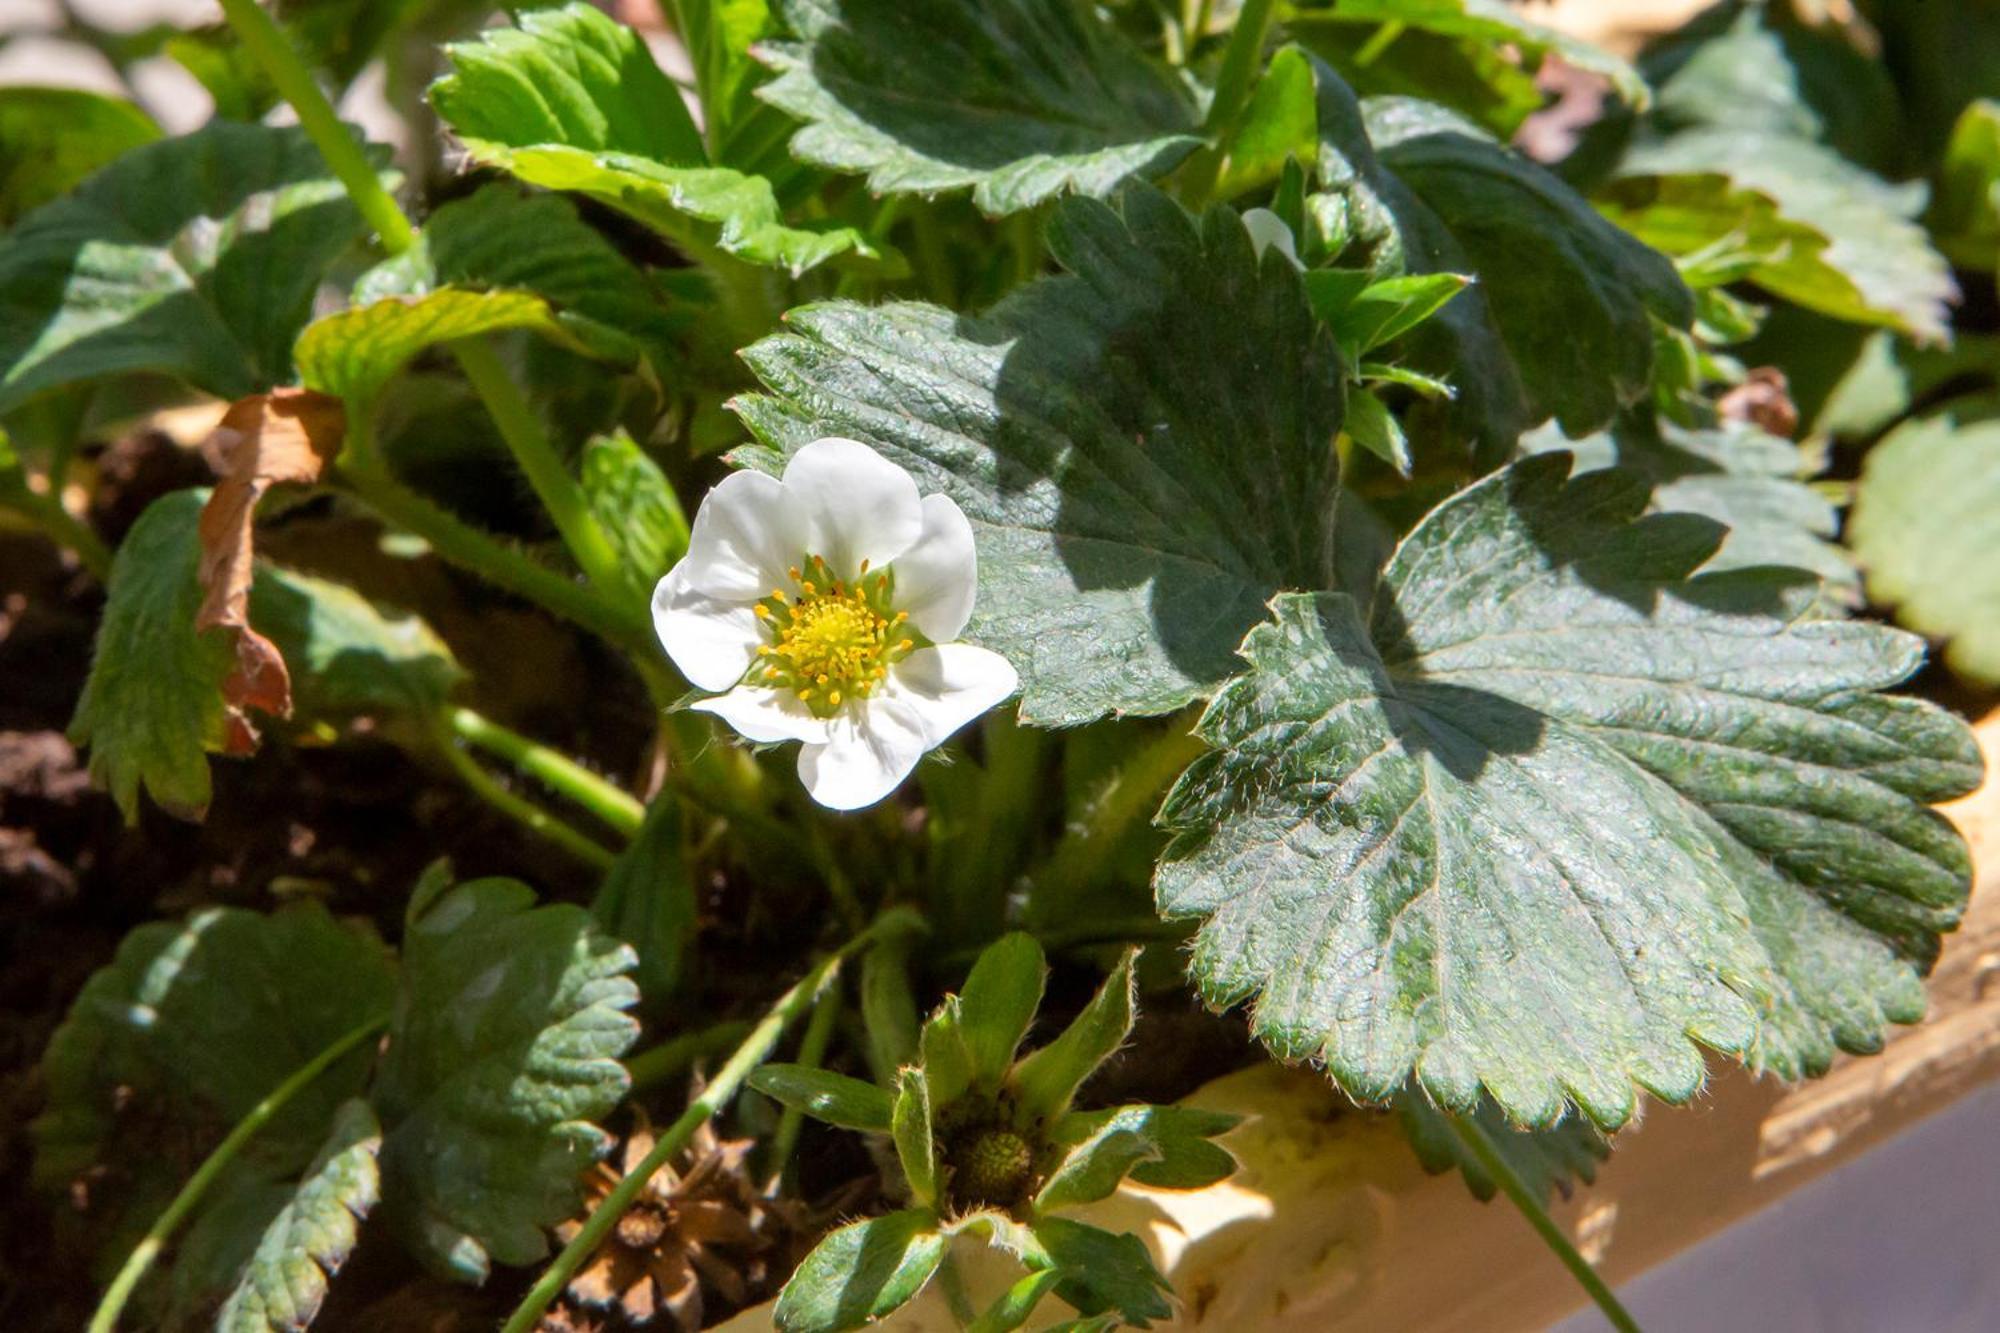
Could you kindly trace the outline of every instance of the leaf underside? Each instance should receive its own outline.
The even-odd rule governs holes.
[[[1282,1058],[1319,1060],[1353,1096],[1381,1101],[1412,1075],[1446,1108],[1470,1110],[1485,1090],[1516,1123],[1549,1125],[1571,1101],[1607,1129],[1631,1115],[1635,1086],[1683,1102],[1702,1082],[1701,1042],[1792,1078],[1824,1069],[1836,1049],[1876,1050],[1885,1022],[1913,1022],[1923,1011],[1922,975],[1963,906],[1970,869],[1962,840],[1928,805],[1975,786],[1980,763],[1967,728],[1930,704],[1873,693],[1905,678],[1921,660],[1920,643],[1884,626],[1803,619],[1817,588],[1793,572],[1757,570],[1689,577],[1716,549],[1718,525],[1684,514],[1640,518],[1648,487],[1616,470],[1564,481],[1570,459],[1557,453],[1522,461],[1445,501],[1404,540],[1367,601],[1339,593],[1285,594],[1243,646],[1250,670],[1218,693],[1198,729],[1215,750],[1196,761],[1170,795],[1160,819],[1175,835],[1155,884],[1164,914],[1203,917],[1191,970],[1211,1003],[1252,1002],[1255,1031]]]

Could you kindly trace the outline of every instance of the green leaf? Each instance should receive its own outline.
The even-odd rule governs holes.
[[[347,400],[351,411],[362,412],[412,359],[431,346],[502,330],[525,329],[587,353],[590,346],[574,336],[545,299],[525,291],[476,291],[446,287],[418,297],[389,297],[329,315],[313,322],[301,335],[296,352],[301,378],[307,387]]]
[[[1152,178],[1172,169],[1200,144],[1194,101],[1182,85],[1130,44],[1092,9],[1061,0],[935,0],[915,8],[899,0],[777,0],[777,9],[796,40],[765,44],[758,54],[780,74],[758,94],[807,124],[790,142],[795,156],[833,170],[866,174],[875,193],[935,193],[971,187],[974,205],[993,216],[1018,212],[1066,191],[1104,197],[1129,177]]]
[[[1961,266],[1990,271],[2000,266],[2000,101],[1984,98],[1967,106],[1955,126],[1938,175],[1937,190],[1925,222],[1942,247]]]
[[[236,398],[289,379],[291,346],[329,265],[360,234],[361,220],[311,141],[299,130],[216,122],[190,135],[147,144],[130,151],[68,195],[23,218],[0,251],[0,412],[60,385],[138,371],[172,374],[223,398]]]
[[[1378,396],[1368,388],[1351,389],[1348,398],[1348,414],[1344,425],[1346,432],[1355,442],[1393,467],[1403,477],[1411,476],[1413,462],[1407,438],[1401,425]]]
[[[848,1076],[806,1066],[776,1063],[762,1066],[750,1076],[749,1086],[784,1105],[839,1127],[857,1131],[888,1134],[892,1129],[892,1095],[879,1087]]]
[[[454,71],[433,86],[430,97],[440,117],[456,132],[472,159],[546,189],[584,193],[653,227],[682,245],[715,246],[745,262],[783,268],[797,274],[844,253],[874,254],[860,233],[848,228],[809,229],[785,225],[769,180],[710,164],[677,90],[655,63],[640,36],[585,3],[521,13],[516,27],[490,30],[477,41],[446,48]]]
[[[1113,1110],[1065,1115],[1057,1122],[1050,1139],[1070,1149],[1045,1180],[1032,1205],[1041,1215],[1107,1198],[1128,1175],[1142,1183],[1168,1188],[1201,1188],[1227,1177],[1236,1168],[1231,1154],[1206,1140],[1235,1126],[1236,1116],[1172,1107],[1133,1105]]]
[[[15,86],[0,89],[0,229],[10,226],[23,215],[70,191],[86,178],[130,150],[160,138],[160,129],[147,113],[131,102],[78,89],[51,87]]]
[[[768,34],[773,24],[768,0],[676,0],[676,26],[693,66],[708,142],[716,147],[717,160],[736,163],[732,147],[756,118],[778,114],[754,100],[751,93],[764,74],[751,57],[753,44]]]
[[[357,1099],[343,1104],[336,1113],[326,1143],[289,1200],[267,1226],[246,1269],[215,1320],[218,1333],[293,1333],[309,1326],[318,1313],[331,1280],[356,1245],[360,1225],[380,1195],[377,1156],[381,1141],[381,1130],[367,1102]]]
[[[1358,356],[1393,341],[1437,313],[1449,301],[1473,281],[1461,274],[1434,273],[1400,277],[1372,283],[1361,290],[1332,325],[1341,344]]]
[[[699,922],[694,880],[685,845],[685,822],[680,803],[672,794],[655,797],[637,836],[607,872],[591,904],[591,912],[606,933],[632,946],[637,959],[633,972],[648,1016],[664,1011],[682,983]]]
[[[690,527],[677,495],[661,468],[622,428],[613,434],[595,437],[586,444],[581,458],[580,481],[589,506],[620,556],[620,567],[640,602],[650,597],[654,585],[686,552]]]
[[[424,716],[443,703],[464,673],[445,642],[419,616],[385,610],[344,585],[266,564],[258,564],[250,601],[251,623],[278,646],[292,675],[295,713],[310,718],[342,719],[365,713],[396,712]]]
[[[967,1328],[967,1333],[1011,1333],[1026,1324],[1043,1298],[1062,1280],[1063,1272],[1057,1269],[1047,1269],[1030,1273],[1017,1281],[993,1300]]]
[[[1026,1055],[1009,1074],[1008,1084],[1013,1094],[1016,1123],[1024,1128],[1062,1116],[1083,1081],[1125,1042],[1135,1019],[1135,1002],[1133,964],[1138,950],[1127,950],[1089,1003],[1055,1041]]]
[[[1331,558],[1330,522],[1337,475],[1331,445],[1343,417],[1339,353],[1307,307],[1296,269],[1275,253],[1259,263],[1235,213],[1219,207],[1197,221],[1151,187],[1133,187],[1113,206],[1067,199],[1053,211],[1047,243],[1070,274],[1037,281],[977,319],[918,304],[807,306],[788,315],[788,331],[743,353],[772,393],[738,400],[738,410],[766,448],[741,455],[767,470],[814,437],[833,434],[865,441],[965,510],[979,545],[981,581],[969,638],[1004,654],[1022,675],[1024,718],[1039,725],[1074,725],[1112,712],[1165,713],[1204,695],[1238,668],[1232,650],[1277,588],[1321,585]]]
[[[907,1067],[899,1071],[897,1092],[892,1109],[892,1133],[897,1155],[913,1200],[923,1208],[936,1209],[940,1195],[939,1164],[933,1133],[930,1090],[922,1067]]]
[[[486,878],[447,890],[436,884],[414,895],[404,945],[405,983],[375,1099],[388,1131],[382,1154],[385,1202],[407,1243],[429,1264],[463,1280],[483,1280],[491,1261],[527,1265],[546,1254],[545,1228],[569,1215],[579,1201],[579,1174],[611,1141],[593,1122],[612,1111],[630,1083],[617,1058],[631,1043],[638,1027],[624,1012],[638,997],[626,973],[635,962],[631,949],[601,935],[584,909],[567,903],[535,908],[533,891],[516,881]]]
[[[1450,1110],[1471,1110],[1484,1088],[1517,1124],[1552,1124],[1570,1100],[1607,1129],[1632,1114],[1635,1084],[1675,1103],[1693,1096],[1705,1073],[1697,1041],[1788,1077],[1823,1071],[1836,1049],[1876,1050],[1887,1022],[1914,1022],[1923,1010],[1922,974],[1964,906],[1969,867],[1963,840],[1927,804],[1966,792],[1979,781],[1979,757],[1965,725],[1926,702],[1880,695],[1921,663],[1922,644],[1885,626],[1802,618],[1818,589],[1789,571],[1752,570],[1690,578],[1721,539],[1713,522],[1680,514],[1639,519],[1649,488],[1633,475],[1608,470],[1565,482],[1569,458],[1555,453],[1523,460],[1444,501],[1405,538],[1370,596],[1286,594],[1244,644],[1250,671],[1216,696],[1197,730],[1215,749],[1188,768],[1159,816],[1174,835],[1155,882],[1163,914],[1202,917],[1191,972],[1211,1004],[1254,999],[1253,1030],[1281,1059],[1317,1059],[1357,1099],[1384,1100],[1416,1072],[1426,1093]]]
[[[971,1084],[972,1070],[971,1060],[962,1037],[959,996],[948,995],[926,1020],[919,1034],[920,1067],[925,1071],[930,1099],[938,1109],[949,1107],[963,1095]]]
[[[860,1005],[870,1067],[879,1083],[891,1083],[902,1066],[918,1059],[920,1024],[908,970],[910,941],[905,933],[889,933],[864,953],[861,964]]]
[[[1948,304],[1957,293],[1947,267],[1915,220],[1924,204],[1923,190],[1890,185],[1811,140],[1719,127],[1691,129],[1630,152],[1602,196],[1608,214],[1642,238],[1676,255],[1689,254],[1726,239],[1771,257],[1755,265],[1750,279],[1766,291],[1837,319],[1893,327],[1921,340],[1943,341],[1948,333]]]
[[[35,1183],[52,1191],[90,1182],[93,1238],[107,1257],[121,1258],[226,1131],[313,1057],[389,1006],[395,982],[391,957],[371,931],[337,921],[316,904],[298,904],[268,915],[232,908],[209,908],[180,921],[151,922],[125,936],[113,961],[90,977],[42,1057],[47,1105],[32,1125]],[[313,1158],[340,1103],[361,1092],[372,1056],[358,1049],[301,1091],[258,1132],[194,1221],[216,1217],[231,1240],[213,1265],[184,1256],[175,1266],[201,1275],[199,1297],[225,1294],[286,1192],[271,1182],[296,1175]],[[239,1186],[258,1196],[241,1226],[221,1217]]]
[[[569,200],[549,195],[525,195],[517,186],[496,183],[438,209],[426,222],[414,248],[373,268],[356,283],[355,300],[361,304],[385,296],[421,296],[445,287],[531,293],[546,300],[573,340],[608,360],[631,360],[636,344],[647,349],[656,366],[664,368],[674,359],[670,345],[684,322],[669,311],[651,278],[580,217]]]
[[[916,1296],[945,1257],[946,1240],[928,1209],[911,1209],[848,1225],[827,1236],[803,1261],[781,1291],[773,1316],[775,1327],[785,1333],[839,1333],[884,1318]]]
[[[1041,947],[1034,937],[1023,932],[1013,932],[984,949],[960,992],[960,1032],[970,1058],[973,1083],[994,1089],[1009,1068],[1041,1002],[1047,970]]]
[[[1117,1234],[1072,1219],[1043,1217],[1033,1222],[1032,1231],[1048,1259],[1065,1273],[1057,1294],[1088,1316],[1113,1309],[1128,1323],[1142,1328],[1151,1327],[1151,1320],[1169,1318],[1173,1312],[1167,1300],[1172,1290],[1158,1272],[1143,1242],[1131,1233]]]
[[[220,687],[234,660],[224,633],[197,633],[193,622],[203,597],[196,573],[201,550],[195,526],[208,492],[182,489],[151,503],[121,544],[113,566],[91,666],[69,732],[72,741],[89,747],[92,781],[112,794],[128,822],[136,821],[141,787],[166,810],[190,818],[202,817],[213,791],[205,752],[222,747],[225,710]]]
[[[1709,429],[1692,429],[1629,412],[1608,432],[1570,443],[1547,427],[1522,439],[1524,452],[1573,449],[1579,473],[1617,465],[1647,477],[1654,484],[1653,510],[1696,514],[1716,520],[1729,529],[1719,549],[1702,568],[1705,573],[1776,565],[1805,570],[1824,580],[1833,605],[1853,605],[1859,601],[1859,575],[1847,554],[1835,541],[1840,523],[1836,507],[1807,480],[1816,471],[1799,445],[1743,423],[1724,423]]]
[[[1596,1127],[1580,1117],[1572,1117],[1549,1129],[1524,1130],[1512,1125],[1490,1100],[1483,1100],[1470,1116],[1535,1197],[1545,1203],[1553,1193],[1569,1199],[1575,1182],[1594,1183],[1598,1164],[1610,1155],[1610,1143]],[[1418,1089],[1406,1089],[1394,1099],[1406,1134],[1423,1168],[1434,1174],[1459,1169],[1470,1192],[1484,1202],[1496,1196],[1497,1184],[1473,1155],[1466,1152],[1446,1113],[1438,1108]]]
[[[1895,607],[1903,624],[1946,641],[1945,659],[1953,669],[1974,680],[2000,684],[2000,510],[2000,400],[1987,399],[1903,424],[1867,453],[1851,523],[1850,538],[1866,573],[1870,599]]]

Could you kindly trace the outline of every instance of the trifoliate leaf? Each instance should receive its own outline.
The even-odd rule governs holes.
[[[446,48],[454,71],[431,88],[433,106],[461,140],[472,159],[546,189],[584,193],[645,223],[682,244],[713,245],[746,262],[784,268],[796,274],[843,253],[873,254],[861,234],[849,228],[813,229],[786,225],[769,180],[710,163],[677,89],[658,67],[640,36],[586,3],[520,14],[517,27],[490,30],[478,40]]]
[[[0,89],[0,229],[11,225],[24,214],[68,192],[87,177],[130,150],[160,138],[160,129],[147,113],[129,101],[71,88],[20,86]]]
[[[1337,350],[1307,308],[1297,271],[1277,253],[1258,261],[1235,213],[1219,207],[1197,221],[1151,187],[1132,187],[1115,208],[1090,200],[1065,200],[1050,219],[1048,245],[1070,274],[1036,281],[980,318],[911,303],[867,307],[838,302],[791,311],[786,332],[743,353],[771,393],[739,400],[738,409],[767,449],[744,452],[745,461],[776,470],[787,453],[824,434],[862,439],[961,506],[975,530],[981,579],[969,638],[1006,655],[1024,681],[1023,717],[1041,725],[1077,724],[1112,712],[1165,713],[1203,695],[1239,668],[1232,649],[1277,588],[1323,586],[1329,572],[1342,382]]]
[[[1032,1233],[1048,1261],[1065,1272],[1057,1294],[1087,1316],[1114,1309],[1130,1325],[1149,1328],[1152,1320],[1169,1318],[1173,1312],[1167,1300],[1172,1290],[1158,1272],[1142,1240],[1130,1233],[1117,1234],[1088,1224],[1061,1217],[1045,1217],[1033,1222]]]
[[[1926,702],[1880,695],[1921,663],[1921,643],[1878,624],[1803,619],[1817,588],[1782,570],[1690,576],[1719,544],[1718,525],[1684,514],[1639,519],[1649,488],[1630,473],[1601,472],[1564,482],[1570,459],[1554,453],[1521,461],[1446,500],[1405,538],[1370,596],[1286,594],[1243,646],[1250,670],[1216,696],[1197,730],[1216,749],[1195,762],[1170,794],[1160,818],[1175,835],[1155,881],[1164,914],[1202,917],[1191,972],[1212,1004],[1253,1001],[1253,1029],[1283,1059],[1317,1059],[1356,1098],[1379,1101],[1398,1092],[1412,1073],[1442,1106],[1470,1111],[1485,1089],[1517,1124],[1549,1125],[1570,1101],[1610,1128],[1631,1115],[1636,1086],[1684,1102],[1704,1077],[1698,1042],[1790,1077],[1824,1070],[1837,1049],[1876,1050],[1886,1025],[1922,1015],[1922,975],[1963,908],[1970,866],[1962,839],[1928,805],[1976,786],[1980,763],[1966,726]]]
[[[69,732],[76,744],[89,746],[92,781],[111,793],[128,821],[136,821],[141,787],[164,809],[198,819],[208,806],[212,791],[206,752],[222,747],[225,710],[220,687],[234,660],[226,632],[198,633],[193,624],[204,594],[196,574],[201,551],[196,524],[208,492],[184,489],[162,497],[149,506],[122,542],[113,566],[91,666]]]
[[[1851,522],[1850,538],[1864,569],[1871,599],[1896,607],[1899,620],[1913,628],[1946,641],[1945,658],[1956,671],[1981,682],[2000,683],[2000,502],[2000,404],[1989,399],[1902,425],[1868,452]]]
[[[338,1108],[325,1147],[301,1180],[294,1195],[267,1226],[244,1273],[215,1320],[218,1333],[295,1333],[308,1327],[318,1313],[331,1280],[356,1245],[360,1223],[379,1197],[378,1160],[382,1132],[367,1102],[355,1099]]]
[[[215,122],[192,134],[145,145],[128,152],[73,192],[20,220],[0,255],[0,413],[45,389],[139,370],[171,374],[220,397],[235,398],[289,379],[292,343],[328,266],[360,233],[361,219],[308,137],[297,129]]]
[[[630,1081],[617,1059],[636,1037],[637,1024],[623,1012],[637,1001],[637,988],[623,975],[635,962],[631,949],[601,935],[584,909],[566,903],[535,908],[533,891],[513,880],[487,879],[415,895],[404,945],[405,983],[375,1099],[388,1131],[382,1154],[385,1202],[406,1240],[427,1263],[463,1280],[481,1281],[492,1262],[529,1264],[546,1254],[545,1228],[567,1216],[577,1204],[580,1173],[611,1141],[593,1122],[616,1107]]]
[[[1169,1188],[1200,1188],[1227,1177],[1236,1167],[1232,1156],[1207,1140],[1235,1126],[1238,1117],[1186,1108],[1136,1105],[1113,1110],[1065,1115],[1052,1129],[1051,1140],[1069,1149],[1048,1175],[1034,1201],[1035,1211],[1044,1214],[1107,1198],[1128,1175],[1142,1183]]]
[[[1729,529],[1718,551],[1702,568],[1706,572],[1780,565],[1807,571],[1825,580],[1833,605],[1854,605],[1859,599],[1859,574],[1836,540],[1840,521],[1835,505],[1806,480],[1814,471],[1800,446],[1743,423],[1725,423],[1709,429],[1691,429],[1635,412],[1624,415],[1611,431],[1570,443],[1549,427],[1532,433],[1521,441],[1525,452],[1573,449],[1579,473],[1617,465],[1643,475],[1654,483],[1653,511],[1698,514],[1715,520]]]
[[[766,43],[758,53],[780,73],[758,95],[807,123],[790,144],[795,155],[829,169],[866,174],[875,193],[934,193],[971,187],[974,204],[991,216],[1016,212],[1068,191],[1104,197],[1129,177],[1154,178],[1178,164],[1200,144],[1194,102],[1182,85],[1128,42],[1093,9],[1061,0],[935,0],[916,7],[897,0],[777,0],[777,9],[796,40]]]
[[[1551,1128],[1538,1130],[1517,1129],[1490,1101],[1483,1101],[1469,1116],[1535,1197],[1546,1203],[1553,1193],[1568,1199],[1576,1181],[1594,1182],[1598,1164],[1608,1157],[1611,1145],[1596,1127],[1581,1117],[1572,1117]],[[1494,1198],[1499,1185],[1472,1154],[1467,1152],[1448,1120],[1450,1113],[1440,1110],[1418,1090],[1406,1090],[1395,1098],[1403,1128],[1422,1166],[1433,1174],[1459,1169],[1469,1190],[1482,1201]]]
[[[774,1326],[784,1333],[841,1333],[884,1318],[916,1296],[944,1259],[946,1241],[929,1209],[911,1209],[848,1225],[827,1236],[801,1263],[780,1294],[773,1315]]]

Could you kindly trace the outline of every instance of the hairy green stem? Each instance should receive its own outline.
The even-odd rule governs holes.
[[[812,1006],[836,977],[843,958],[886,930],[908,928],[907,912],[888,913],[813,966],[802,979],[776,1001],[746,1039],[678,1120],[660,1134],[651,1152],[613,1187],[546,1269],[503,1325],[502,1333],[530,1333],[549,1306],[627,1210],[650,1179],[694,1133],[732,1099],[752,1071],[766,1062],[786,1028]]]
[[[387,1026],[389,1015],[380,1014],[347,1032],[287,1078],[251,1109],[200,1165],[137,1244],[104,1293],[88,1326],[88,1333],[113,1333],[121,1310],[180,1224],[187,1218],[221,1174],[263,1126],[332,1065]]]
[[[289,105],[362,216],[391,256],[405,252],[416,243],[417,231],[384,186],[359,142],[339,120],[335,109],[274,21],[254,0],[220,0],[225,17],[243,45]]]
[[[1165,790],[1205,747],[1198,737],[1178,725],[1131,755],[1099,789],[1079,822],[1067,829],[1039,871],[1031,873],[1031,903],[1062,902],[1089,886],[1101,871],[1104,862],[1135,822],[1154,813]]]
[[[1480,1126],[1469,1119],[1450,1114],[1445,1120],[1460,1143],[1497,1184],[1566,1267],[1615,1329],[1623,1333],[1639,1333],[1639,1327],[1595,1269],[1581,1256],[1532,1191],[1507,1162]]]
[[[807,1068],[817,1069],[823,1065],[835,1026],[842,1009],[839,987],[828,986],[814,1007],[796,1057],[796,1063]],[[784,1109],[772,1140],[769,1158],[770,1176],[782,1179],[788,1175],[792,1156],[803,1125],[803,1111],[798,1105],[788,1105]]]
[[[654,1085],[690,1069],[702,1058],[736,1047],[749,1033],[753,1025],[748,1021],[728,1020],[694,1032],[681,1034],[624,1061],[635,1092]]]
[[[639,800],[565,755],[464,707],[446,706],[444,721],[456,736],[513,764],[521,773],[535,779],[629,838],[637,835],[645,817],[645,807]]]
[[[434,723],[439,751],[474,793],[498,810],[531,831],[562,847],[578,859],[600,870],[609,870],[616,860],[615,854],[532,802],[507,789],[461,748],[447,721],[440,717]]]

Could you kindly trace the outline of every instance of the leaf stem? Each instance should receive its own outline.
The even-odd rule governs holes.
[[[477,796],[529,830],[559,845],[578,859],[600,870],[609,870],[617,858],[612,852],[532,802],[507,789],[461,748],[448,720],[438,715],[433,724],[439,749],[447,761]]]
[[[1640,1333],[1639,1327],[1595,1269],[1584,1259],[1479,1125],[1468,1119],[1449,1113],[1444,1119],[1467,1152],[1489,1174],[1592,1299],[1611,1325],[1622,1333]]]
[[[74,553],[87,571],[100,583],[108,582],[114,553],[90,528],[68,511],[55,494],[39,492],[27,487],[24,478],[22,484],[0,495],[0,507],[11,508],[38,525],[49,539]]]
[[[417,232],[383,184],[354,135],[340,122],[334,108],[275,22],[254,0],[220,0],[226,19],[244,46],[297,115],[302,128],[313,141],[386,251],[397,256],[416,244]]]
[[[1233,125],[1248,98],[1274,11],[1274,0],[1244,0],[1218,69],[1214,91],[1202,129],[1211,142],[1188,161],[1186,194],[1190,203],[1197,206],[1207,204],[1220,174],[1223,158],[1220,136]]]
[[[908,928],[908,912],[889,912],[814,965],[803,978],[776,1001],[746,1039],[678,1120],[660,1134],[651,1152],[613,1187],[539,1278],[502,1327],[502,1333],[530,1333],[555,1298],[626,1211],[652,1176],[683,1146],[691,1135],[733,1098],[751,1072],[766,1061],[787,1027],[813,1005],[836,977],[843,958],[888,929]]]
[[[829,986],[814,1007],[796,1057],[796,1064],[816,1070],[823,1065],[834,1028],[842,1007],[840,988]],[[788,1105],[784,1109],[772,1140],[769,1159],[770,1174],[776,1180],[782,1180],[789,1172],[790,1161],[803,1125],[803,1112],[798,1105]]]
[[[444,710],[444,722],[457,737],[511,762],[523,774],[535,779],[629,838],[637,835],[645,817],[645,807],[639,800],[566,756],[468,708],[448,706]]]
[[[137,1244],[104,1293],[88,1326],[88,1333],[112,1333],[125,1304],[178,1227],[196,1207],[219,1176],[264,1125],[331,1066],[387,1026],[390,1016],[385,1013],[371,1018],[347,1032],[288,1077],[251,1109],[200,1165]]]
[[[649,1087],[688,1069],[703,1057],[736,1046],[751,1030],[753,1025],[749,1021],[727,1020],[707,1028],[673,1037],[625,1061],[634,1091]]]

